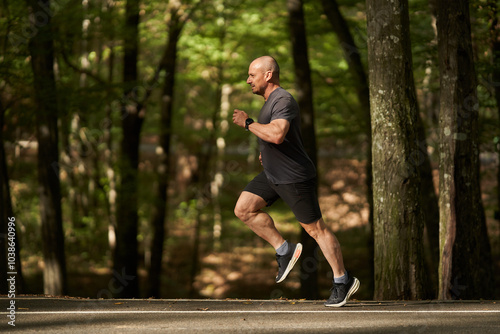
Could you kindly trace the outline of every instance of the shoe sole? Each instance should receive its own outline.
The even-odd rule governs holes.
[[[330,307],[340,307],[346,304],[350,297],[359,289],[360,283],[358,279],[356,278],[354,278],[354,282],[347,294],[345,299],[341,302],[336,304],[325,304],[325,306]]]
[[[294,253],[288,264],[288,265],[284,273],[278,282],[277,280],[276,283],[280,283],[281,282],[286,278],[288,274],[293,268],[295,264],[299,258],[301,254],[302,250],[302,245],[299,243],[298,243],[295,248]]]

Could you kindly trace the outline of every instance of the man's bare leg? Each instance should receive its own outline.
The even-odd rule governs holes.
[[[339,242],[333,233],[328,228],[322,219],[317,220],[319,221],[309,224],[301,224],[306,231],[314,238],[320,247],[325,257],[331,266],[334,276],[332,291],[331,295],[324,304],[325,306],[332,307],[340,307],[346,304],[349,299],[359,288],[360,284],[358,279],[347,274],[344,266],[342,254]]]
[[[243,191],[239,198],[235,207],[235,215],[239,218],[259,236],[271,244],[275,248],[277,255],[278,269],[278,273],[276,277],[276,283],[282,282],[293,268],[295,264],[298,260],[302,252],[302,244],[286,243],[285,245],[285,240],[276,228],[274,222],[270,216],[261,210],[267,203],[259,196],[249,192]]]
[[[236,216],[258,235],[269,243],[277,250],[285,241],[285,240],[276,228],[274,222],[270,216],[262,210],[268,204],[261,197],[252,193],[243,190],[236,204],[234,212]]]
[[[308,234],[315,239],[332,269],[334,277],[342,277],[345,273],[345,269],[340,244],[335,236],[325,224],[322,218],[316,222],[309,224],[301,224]]]

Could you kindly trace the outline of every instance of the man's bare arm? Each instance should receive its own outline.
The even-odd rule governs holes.
[[[284,140],[287,133],[289,129],[290,125],[289,121],[282,119],[276,119],[267,124],[262,124],[255,122],[249,125],[248,129],[253,133],[263,140],[272,143],[277,144],[281,144]],[[245,122],[248,117],[247,113],[241,110],[235,109],[233,113],[233,121],[235,124],[244,128],[245,126]]]

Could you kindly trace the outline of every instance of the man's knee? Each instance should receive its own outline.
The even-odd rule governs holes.
[[[245,202],[239,201],[238,201],[234,209],[234,214],[235,214],[237,218],[244,222],[248,221],[251,217],[251,216],[255,214],[255,210],[250,206],[246,205]]]
[[[246,208],[238,202],[235,207],[234,209],[234,213],[236,217],[243,221],[245,221],[248,216],[248,212],[247,208]]]
[[[266,206],[266,202],[260,197],[251,193],[243,192],[237,202],[234,211],[235,215],[241,220],[245,222],[260,211],[264,207]]]
[[[307,228],[305,229],[308,234],[314,239],[317,240],[317,239],[319,235],[319,230],[315,228]]]
[[[321,235],[323,233],[327,232],[327,228],[322,219],[312,223],[306,224],[301,224],[305,230],[313,239],[317,240]]]

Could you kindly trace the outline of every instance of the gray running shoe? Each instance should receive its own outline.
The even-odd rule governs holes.
[[[346,304],[350,297],[359,289],[360,283],[358,279],[354,277],[349,277],[347,284],[339,284],[333,283],[333,287],[331,289],[332,293],[328,300],[324,304],[325,306],[332,307],[340,307]]]
[[[282,282],[287,276],[299,258],[301,254],[302,250],[302,246],[299,242],[298,244],[289,243],[289,250],[287,254],[282,256],[276,254],[276,259],[278,263],[279,268],[278,269],[278,273],[276,277],[276,283]]]

